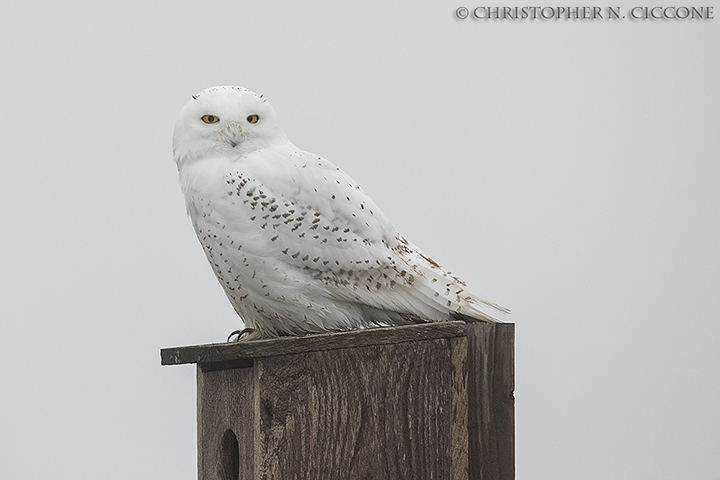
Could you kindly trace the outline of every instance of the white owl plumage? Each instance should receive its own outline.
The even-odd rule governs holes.
[[[498,321],[486,311],[490,310],[506,313],[506,309],[468,292],[463,281],[452,275],[398,233],[376,205],[351,178],[331,162],[295,147],[279,127],[273,107],[261,96],[241,87],[211,87],[196,95],[184,106],[174,129],[173,150],[189,215],[208,259],[236,312],[252,332],[250,338],[305,334],[463,318],[467,320]]]

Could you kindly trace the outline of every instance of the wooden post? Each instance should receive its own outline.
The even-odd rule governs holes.
[[[265,340],[161,349],[162,365],[197,363],[198,447],[198,476],[199,480],[312,479],[411,479],[514,480],[514,324],[447,322]]]

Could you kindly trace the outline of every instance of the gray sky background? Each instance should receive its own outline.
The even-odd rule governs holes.
[[[460,2],[261,2],[129,2],[7,2],[0,10],[0,154],[1,262],[0,477],[61,479],[196,478],[194,367],[159,367],[159,348],[220,341],[240,324],[209,268],[186,215],[171,154],[171,134],[177,114],[190,95],[212,85],[238,84],[267,96],[290,138],[298,146],[332,160],[356,179],[407,237],[468,282],[475,292],[509,307],[517,329],[517,470],[519,479],[720,479],[720,94],[720,21],[458,21],[453,15]]]

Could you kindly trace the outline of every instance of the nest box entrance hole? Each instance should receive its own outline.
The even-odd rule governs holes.
[[[237,438],[235,434],[231,429],[227,429],[224,433],[221,440],[219,454],[220,478],[223,480],[238,480],[239,476],[239,447]]]

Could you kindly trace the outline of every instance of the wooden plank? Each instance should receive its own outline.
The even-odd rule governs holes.
[[[469,439],[469,478],[481,480],[511,480],[515,479],[514,384],[514,324],[478,324],[468,325],[468,401],[473,407],[468,411]]]
[[[371,480],[422,479],[451,479],[451,447],[450,443],[452,414],[451,376],[452,362],[448,338],[423,341],[384,344],[329,351],[317,351],[282,357],[268,357],[256,360],[256,367],[259,417],[256,473],[260,479],[366,479]]]
[[[251,407],[254,403],[254,391],[253,368],[241,368],[211,371],[204,371],[198,366],[197,380],[198,454],[198,480],[254,480],[254,419],[255,415]]]
[[[298,337],[283,337],[251,341],[165,348],[161,350],[161,365],[170,365],[198,363],[228,362],[256,358],[324,350],[327,351],[351,347],[390,344],[423,340],[466,336],[467,326],[463,321],[453,321],[394,327],[386,327],[325,334],[309,335]]]
[[[451,436],[450,440],[451,448],[451,480],[468,480],[468,466],[469,462],[468,453],[469,446],[468,429],[468,391],[467,387],[468,373],[468,343],[467,336],[449,339],[451,351]]]

